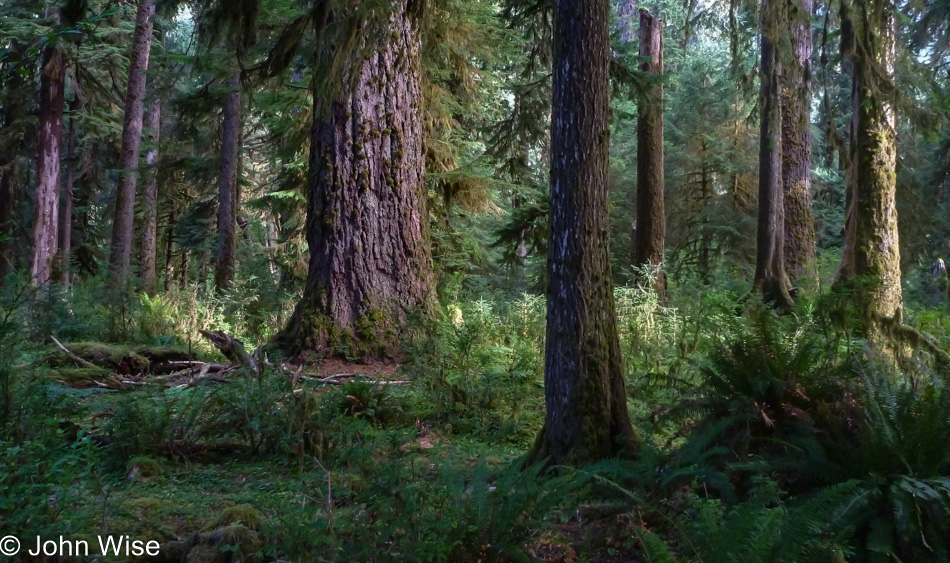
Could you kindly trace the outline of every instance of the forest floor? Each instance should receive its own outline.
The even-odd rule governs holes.
[[[454,560],[491,561],[520,560],[519,551],[534,561],[632,561],[631,518],[608,507],[603,514],[590,502],[567,511],[562,506],[541,516],[554,519],[536,527],[535,499],[525,498],[503,517],[492,517],[493,495],[501,475],[516,469],[527,445],[522,441],[497,441],[497,433],[484,433],[443,422],[432,424],[420,420],[412,403],[426,400],[412,371],[390,362],[353,362],[328,358],[303,364],[284,364],[254,373],[207,349],[109,345],[92,342],[59,342],[44,359],[57,391],[68,395],[68,414],[60,424],[68,439],[98,443],[86,472],[54,501],[63,512],[59,522],[76,538],[119,533],[132,540],[159,541],[163,561],[224,561],[236,553],[239,560]],[[530,408],[537,417],[543,404],[539,393]]]

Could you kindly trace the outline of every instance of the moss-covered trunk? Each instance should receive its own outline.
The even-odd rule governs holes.
[[[658,84],[645,92],[640,98],[638,105],[637,138],[637,197],[636,201],[637,215],[635,259],[634,266],[659,266],[663,261],[666,223],[664,201],[663,92],[662,86]],[[639,54],[641,58],[640,71],[659,77],[663,72],[663,62],[662,23],[645,9],[640,9],[640,43]],[[662,271],[655,271],[654,286],[661,298],[665,300],[666,292],[665,276]]]
[[[124,114],[120,165],[122,173],[116,196],[110,256],[111,286],[116,289],[126,288],[130,276],[134,229],[134,210],[144,109],[146,79],[153,26],[152,17],[155,11],[154,0],[138,0],[136,21],[131,48],[128,80]]]
[[[868,335],[873,337],[882,317],[892,319],[899,314],[902,298],[896,198],[896,116],[885,83],[879,79],[881,74],[892,77],[895,53],[894,48],[895,29],[894,14],[889,2],[876,0],[855,4],[856,48],[852,57],[856,96],[856,178],[855,203],[854,274],[864,279],[858,289],[862,307],[870,323]]]
[[[582,465],[604,458],[635,453],[638,444],[627,411],[623,363],[619,345],[609,260],[607,176],[609,133],[608,123],[609,9],[608,0],[559,0],[555,1],[550,200],[550,232],[545,360],[546,422],[527,463],[549,458],[552,463]]]
[[[157,229],[158,177],[157,163],[159,156],[160,127],[161,123],[161,100],[156,98],[151,103],[148,114],[148,122],[147,126],[150,146],[146,154],[146,185],[143,204],[143,225],[141,235],[141,259],[140,266],[143,290],[152,297],[156,291],[157,265],[157,244],[158,236]]]
[[[238,169],[241,133],[241,95],[240,72],[238,71],[227,84],[229,91],[226,96],[222,116],[221,174],[219,180],[218,207],[218,237],[215,261],[214,282],[216,292],[221,293],[232,288],[236,267],[238,187]]]
[[[764,0],[762,10],[761,57],[760,78],[760,132],[757,255],[754,289],[761,292],[765,301],[784,309],[791,308],[790,284],[784,266],[784,215],[782,183],[781,99],[780,92],[782,69],[776,47],[776,40],[784,30],[781,0]]]
[[[784,203],[784,258],[786,273],[793,278],[800,278],[806,274],[806,267],[813,262],[816,253],[815,230],[812,212],[811,181],[811,67],[810,60],[812,49],[811,16],[812,0],[785,0],[789,24],[792,52],[785,65],[781,103],[782,125],[782,179]],[[817,274],[814,270],[808,274],[814,280]]]
[[[309,273],[305,291],[288,326],[278,338],[278,344],[290,353],[346,354],[354,356],[384,356],[396,353],[401,332],[412,310],[427,310],[434,299],[433,275],[426,222],[420,79],[420,42],[418,24],[409,12],[409,1],[402,0],[393,4],[385,36],[379,39],[380,45],[363,44],[344,71],[339,94],[329,103],[316,97],[309,178],[307,235],[310,251]]]

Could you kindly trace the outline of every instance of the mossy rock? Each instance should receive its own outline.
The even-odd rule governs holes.
[[[253,563],[263,560],[261,553],[263,544],[256,532],[240,524],[234,524],[200,535],[196,544],[188,552],[186,560],[190,563],[233,563],[238,562]]]
[[[259,531],[263,523],[263,516],[259,510],[249,504],[241,504],[225,508],[218,516],[212,524],[205,529],[218,529],[231,524],[242,524],[251,530],[255,531]]]

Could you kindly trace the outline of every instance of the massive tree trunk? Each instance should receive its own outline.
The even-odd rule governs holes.
[[[754,289],[761,292],[765,301],[786,310],[793,306],[790,290],[791,285],[784,268],[784,216],[782,182],[781,98],[780,89],[782,70],[775,44],[783,28],[781,0],[764,0],[762,10],[760,88],[760,134],[757,253]]]
[[[637,140],[637,223],[635,257],[635,266],[648,265],[655,268],[663,262],[665,235],[663,123],[663,89],[661,85],[656,85],[641,96],[638,105]],[[662,23],[644,9],[640,9],[640,43],[641,71],[657,76],[663,74]],[[654,286],[660,296],[661,300],[665,300],[666,286],[664,272],[655,269]]]
[[[810,182],[811,166],[811,67],[810,60],[812,49],[811,16],[813,0],[786,0],[791,42],[793,52],[783,67],[784,73],[781,102],[782,126],[782,179],[784,203],[784,258],[786,273],[793,278],[799,278],[806,274],[805,268],[815,260],[816,247]],[[817,278],[817,271],[813,271],[809,274],[812,279]]]
[[[127,287],[131,266],[134,230],[134,205],[139,163],[139,151],[141,139],[146,87],[146,78],[153,27],[152,16],[155,10],[154,0],[138,0],[136,23],[132,42],[123,127],[121,155],[121,178],[116,195],[110,257],[111,285],[115,290],[122,290]]]
[[[69,130],[67,144],[66,173],[63,191],[63,207],[61,216],[60,241],[61,265],[61,285],[65,288],[69,287],[71,276],[72,220],[74,204],[73,199],[73,190],[76,161],[77,126],[76,121],[80,105],[76,99],[70,103]]]
[[[546,422],[526,462],[549,458],[551,463],[582,465],[607,457],[636,454],[638,443],[627,412],[623,362],[619,345],[610,269],[607,182],[609,135],[608,118],[609,0],[556,0],[554,6],[553,95],[551,152],[549,276],[545,360]]]
[[[222,121],[221,174],[219,182],[218,209],[218,243],[215,264],[215,289],[219,294],[231,289],[234,280],[236,255],[237,197],[237,184],[240,143],[241,113],[240,72],[227,83],[230,90],[225,100]]]
[[[855,172],[853,269],[855,276],[865,278],[857,289],[862,309],[869,324],[869,337],[876,338],[882,324],[896,320],[899,324],[902,296],[896,201],[896,118],[889,92],[895,57],[895,24],[893,6],[886,0],[871,0],[855,4],[855,18],[852,22],[856,40],[851,58],[856,98],[853,110],[857,115],[855,122]]]
[[[156,291],[157,237],[158,239],[157,226],[158,181],[157,163],[159,156],[159,150],[161,119],[161,101],[157,98],[150,104],[147,127],[149,134],[149,149],[146,154],[146,186],[143,205],[144,214],[141,238],[141,261],[140,266],[143,290],[150,296],[154,295]]]
[[[34,204],[32,243],[31,278],[34,285],[40,287],[47,285],[52,274],[53,261],[57,253],[58,243],[58,228],[61,144],[63,121],[65,70],[65,57],[60,45],[54,44],[44,48],[42,71],[41,69],[37,169],[37,183]]]
[[[308,198],[307,236],[310,250],[309,272],[305,292],[286,330],[278,338],[278,343],[289,353],[347,354],[359,356],[384,356],[396,353],[400,331],[412,309],[428,310],[434,296],[432,268],[426,222],[420,79],[420,44],[418,23],[408,9],[416,2],[401,0],[393,3],[387,32],[377,37],[381,44],[361,50],[367,58],[354,59],[344,73],[338,95],[331,101],[315,96]]]

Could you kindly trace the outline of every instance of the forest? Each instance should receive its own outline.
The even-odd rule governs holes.
[[[950,562],[950,227],[950,0],[0,0],[0,557],[14,561],[812,562]]]

